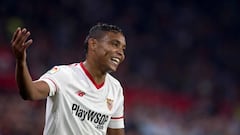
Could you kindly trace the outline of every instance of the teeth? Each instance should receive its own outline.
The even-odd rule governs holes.
[[[118,64],[120,61],[120,59],[118,58],[112,58],[111,60],[116,64]]]

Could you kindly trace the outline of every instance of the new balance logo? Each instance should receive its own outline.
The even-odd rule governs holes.
[[[79,90],[79,91],[76,92],[78,96],[83,97],[85,94],[85,92]]]

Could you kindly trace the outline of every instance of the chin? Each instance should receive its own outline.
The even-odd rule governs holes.
[[[117,67],[113,66],[115,67],[110,67],[108,71],[109,73],[117,71]]]
[[[116,71],[116,69],[112,69],[108,70],[108,73],[111,73]]]

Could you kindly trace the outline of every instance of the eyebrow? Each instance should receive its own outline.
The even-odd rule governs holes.
[[[113,42],[117,42],[118,44],[122,44],[121,43],[118,39],[114,39],[110,41]],[[126,49],[126,44],[124,44],[123,45]]]

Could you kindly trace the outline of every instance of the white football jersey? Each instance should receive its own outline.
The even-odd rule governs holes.
[[[124,128],[124,119],[123,115],[124,103],[123,90],[118,80],[117,80],[109,74],[107,74],[104,83],[100,85],[96,84],[92,77],[82,63],[75,63],[77,64],[56,66],[54,67],[42,76],[41,76],[39,80],[43,80],[49,85],[50,89],[49,95],[47,99],[46,108],[46,115],[44,131],[43,135],[89,135],[87,134],[96,135],[105,135],[108,127],[111,128]]]

